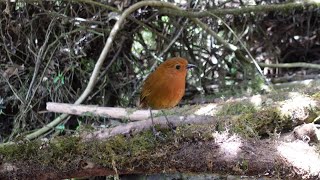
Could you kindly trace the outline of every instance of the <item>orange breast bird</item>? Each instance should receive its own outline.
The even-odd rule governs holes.
[[[151,109],[164,109],[171,108],[175,106],[179,103],[183,96],[185,92],[185,87],[187,70],[196,66],[192,64],[188,64],[188,62],[185,58],[175,57],[165,61],[159,65],[157,69],[148,76],[144,83],[140,97],[140,107],[145,108],[149,108],[150,110],[152,123],[153,123],[152,112],[151,114]],[[167,116],[166,119],[168,121]]]

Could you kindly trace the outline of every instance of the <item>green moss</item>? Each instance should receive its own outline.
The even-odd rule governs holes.
[[[90,124],[90,125],[82,123],[77,127],[77,129],[76,130],[80,132],[93,132],[95,130],[93,126]]]
[[[176,115],[176,113],[175,108],[173,108],[171,109],[159,110],[158,113],[155,114],[154,117],[169,116]]]
[[[275,90],[278,92],[285,92],[287,93],[293,91],[303,92],[306,88],[306,85],[304,84],[287,83],[286,83],[284,85],[278,86],[274,86]],[[310,88],[309,86],[308,88]]]
[[[49,142],[42,141],[38,140],[9,145],[0,147],[0,156],[7,162],[23,162],[27,164],[34,164],[32,163],[38,164],[42,166],[49,166],[56,169],[61,169],[66,170],[71,169],[77,166],[78,162],[74,161],[78,154],[79,154],[83,151],[82,147],[82,143],[79,143],[79,138],[73,137],[66,138],[58,138],[54,139]]]
[[[240,102],[229,102],[223,105],[219,111],[217,113],[218,117],[219,116],[236,115],[248,113],[252,113],[256,112],[256,110],[255,106],[251,103],[247,101],[242,101]]]
[[[272,93],[268,94],[266,97],[271,99],[275,102],[287,100],[289,98],[288,95],[289,93],[288,92],[272,91]]]
[[[0,148],[0,153],[6,161],[25,160],[31,159],[29,158],[35,156],[38,154],[37,152],[40,147],[40,142],[38,141],[31,141],[33,142],[24,143],[20,143],[12,145],[2,146]]]
[[[175,107],[177,114],[185,116],[189,115],[194,114],[194,112],[198,109],[197,107],[193,105],[194,106],[191,106],[188,104],[184,105],[182,107],[176,108]]]
[[[270,107],[272,108],[265,109],[258,112],[252,113],[243,114],[241,115],[232,122],[232,128],[233,132],[237,133],[245,137],[256,137],[268,135],[271,135],[272,133],[280,131],[284,129],[290,128],[290,122],[288,118],[284,117],[282,117],[280,111],[275,108]]]
[[[157,140],[156,139],[151,131],[147,131],[136,135],[130,138],[127,138],[121,135],[116,136],[106,142],[106,149],[110,154],[117,155],[121,155],[130,153],[130,156],[137,156],[142,154],[150,149],[155,147],[156,145]]]
[[[317,92],[313,94],[312,97],[317,100],[320,100],[320,92]]]
[[[212,139],[213,137],[212,135],[213,129],[214,128],[207,125],[206,126],[202,125],[185,125],[178,127],[176,130],[176,135],[175,133],[176,139],[177,139],[181,141],[207,141]]]
[[[52,158],[62,157],[67,155],[74,154],[75,154],[82,149],[81,148],[79,141],[81,139],[77,137],[71,137],[65,138],[67,137],[60,137],[62,138],[55,139],[51,142],[49,144],[49,148],[51,149],[52,153]]]
[[[102,142],[95,142],[87,147],[90,148],[95,149],[98,151],[91,155],[94,161],[102,165],[110,168],[114,168],[113,161],[117,168],[124,168],[129,162],[129,164],[137,158],[142,158],[147,156],[159,145],[158,141],[153,134],[152,131],[149,130],[144,132],[139,133],[129,138],[122,135],[118,135],[106,141]],[[162,131],[163,136],[167,135]]]
[[[133,156],[137,156],[142,155],[148,151],[149,150],[155,147],[157,145],[156,141],[157,142],[152,132],[150,131],[146,131],[142,136],[138,137],[134,137],[130,140],[130,144],[129,145],[131,153]]]
[[[137,108],[129,108],[131,109],[127,109],[127,113],[129,116],[138,110]]]
[[[194,125],[185,125],[177,128],[175,134],[169,129],[161,129],[157,128],[158,131],[161,132],[160,135],[163,139],[156,138],[151,130],[139,133],[131,137],[127,137],[120,135],[114,137],[106,141],[100,142],[94,142],[86,147],[89,148],[94,149],[97,151],[91,154],[91,158],[97,163],[103,166],[111,168],[124,169],[128,168],[129,169],[143,162],[152,162],[152,157],[159,153],[160,149],[165,152],[170,152],[170,148],[177,147],[179,146],[176,143],[190,141],[204,141],[212,139],[212,128],[208,128],[208,126]],[[175,142],[175,146],[169,145]]]
[[[314,121],[320,114],[320,109],[317,107],[310,107],[308,110],[309,113],[307,119],[304,120],[305,123],[310,123],[314,122]]]
[[[243,171],[247,171],[249,168],[249,163],[247,159],[243,159],[241,162],[240,167]]]
[[[168,109],[160,110],[158,112],[155,116],[155,117],[164,116],[164,115],[169,116],[182,115],[186,115],[187,112],[187,115],[189,110],[190,112],[191,107],[189,105],[185,105],[181,107],[176,107]]]
[[[237,171],[238,173],[245,174],[246,172],[247,170],[248,172],[249,167],[249,163],[247,159],[240,158],[242,159],[239,159],[235,166],[234,165],[233,170]]]

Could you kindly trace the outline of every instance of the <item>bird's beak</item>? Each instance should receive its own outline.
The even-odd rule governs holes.
[[[187,69],[190,69],[196,67],[198,66],[192,64],[188,64],[187,67]]]

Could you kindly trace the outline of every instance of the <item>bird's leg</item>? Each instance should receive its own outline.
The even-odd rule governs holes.
[[[155,126],[153,119],[152,111],[151,108],[149,108],[151,120],[152,122],[152,130],[156,138],[157,137],[161,139],[160,135],[159,137],[159,132],[156,131]]]
[[[174,128],[173,122],[172,124],[168,119],[164,110],[161,110],[164,115],[165,118],[167,122],[167,124],[172,131]]]

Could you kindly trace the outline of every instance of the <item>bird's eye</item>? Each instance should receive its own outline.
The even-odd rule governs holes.
[[[176,65],[175,67],[178,71],[181,67],[180,65]]]

